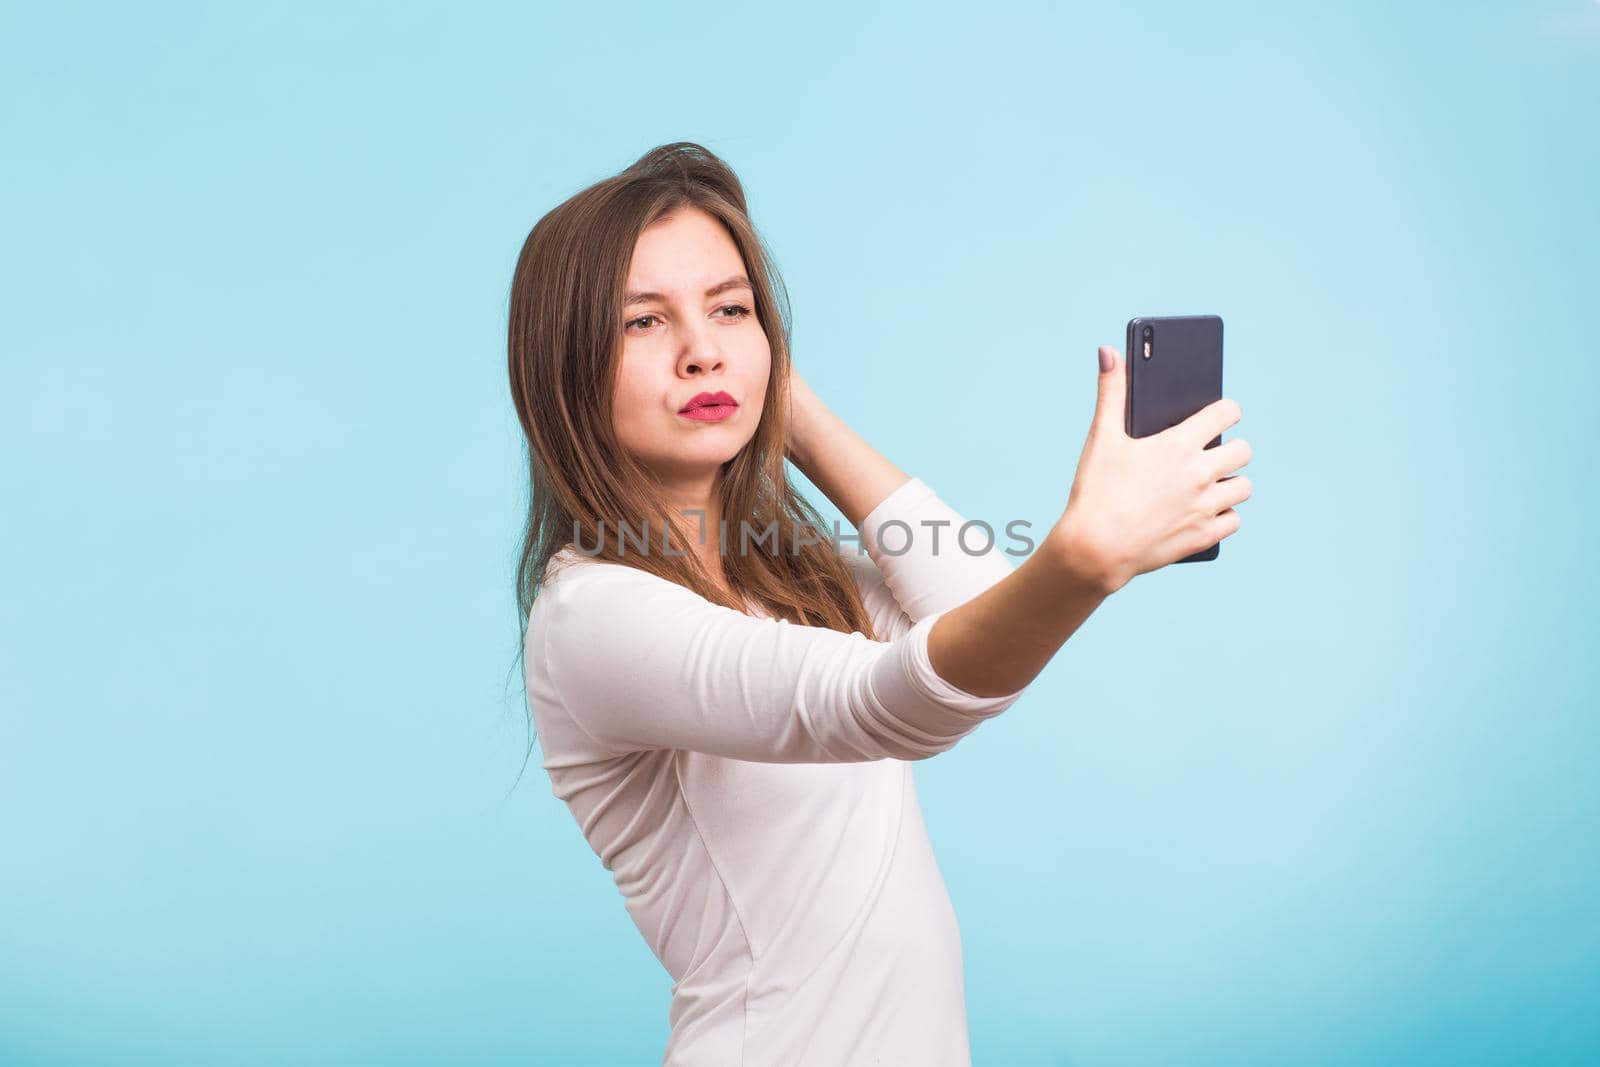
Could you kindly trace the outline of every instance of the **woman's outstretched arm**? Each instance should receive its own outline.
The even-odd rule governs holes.
[[[1063,515],[1023,563],[957,606],[944,609],[925,633],[927,660],[937,677],[977,699],[1015,693],[1027,686],[1100,603],[1133,579],[1222,540],[1240,527],[1235,505],[1251,495],[1249,478],[1229,473],[1250,460],[1250,447],[1240,438],[1213,448],[1208,444],[1242,416],[1237,402],[1221,398],[1160,433],[1134,439],[1125,431],[1126,373],[1117,349],[1101,346],[1095,410]],[[792,450],[797,465],[855,523],[906,477],[823,406],[798,376],[791,376]]]
[[[1208,444],[1242,416],[1237,402],[1226,398],[1213,402],[1165,431],[1141,438],[1129,437],[1124,426],[1127,378],[1117,349],[1101,346],[1096,406],[1064,512],[1037,550],[1011,574],[966,603],[938,617],[928,633],[928,658],[936,674],[973,696],[1010,692],[1027,685],[1101,602],[1133,579],[1217,542],[1239,528],[1234,505],[1250,496],[1249,478],[1228,474],[1251,458],[1248,444],[1237,438],[1214,448]]]
[[[711,602],[683,586],[635,568],[613,562],[579,562],[546,583],[533,609],[526,637],[531,693],[560,703],[583,734],[612,754],[649,749],[683,749],[757,762],[859,762],[886,758],[923,759],[948,749],[984,721],[1011,706],[1021,692],[983,697],[963,693],[940,678],[927,662],[927,632],[938,616],[928,617],[892,642],[871,641],[863,635],[751,616]]]
[[[927,637],[929,663],[938,676],[977,698],[1012,692],[1027,687],[1068,639],[1113,591],[1100,571],[1085,569],[1081,564],[1090,555],[1072,542],[1068,525],[1057,525],[1034,552],[1010,574],[966,602],[938,616]]]
[[[865,544],[912,620],[945,611],[927,638],[929,662],[939,676],[976,697],[1010,694],[1025,688],[1109,593],[1098,574],[1074,569],[1075,551],[1062,532],[1052,531],[1041,550],[1016,567],[995,547],[978,556],[969,556],[956,540],[961,517],[878,451],[821,401],[801,375],[791,369],[789,388],[789,450],[792,461],[862,533]],[[950,526],[912,528],[909,550],[899,556],[881,551],[876,523],[866,523],[892,495],[950,520]]]

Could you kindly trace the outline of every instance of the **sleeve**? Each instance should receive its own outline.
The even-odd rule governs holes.
[[[948,749],[983,721],[1006,710],[1022,693],[975,697],[933,673],[926,640],[938,613],[927,614],[894,641],[872,641],[864,635],[751,616],[709,601],[683,586],[622,564],[600,563],[578,569],[543,589],[540,652],[553,690],[577,726],[599,745],[617,752],[665,748],[693,750],[748,761],[780,763],[829,763],[925,759]]]
[[[913,477],[893,491],[862,520],[859,545],[840,542],[839,551],[854,574],[866,608],[877,633],[890,641],[906,633],[919,619],[964,604],[1003,579],[1015,569],[991,528],[974,521],[963,535],[967,520],[943,501],[920,478]]]

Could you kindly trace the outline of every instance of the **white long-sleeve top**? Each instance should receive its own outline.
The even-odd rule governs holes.
[[[842,537],[840,545],[880,639],[731,610],[674,583],[628,566],[587,558],[570,546],[553,557],[530,615],[525,644],[526,685],[554,794],[563,800],[624,898],[626,910],[673,980],[664,1066],[870,1065],[970,1065],[959,928],[920,811],[910,762],[939,754],[1022,695],[975,697],[940,678],[931,667],[926,643],[934,619],[1000,581],[1013,567],[999,547],[968,555],[955,538],[965,520],[915,477],[880,502],[860,525],[865,555]],[[975,549],[988,539],[976,528],[966,542]]]

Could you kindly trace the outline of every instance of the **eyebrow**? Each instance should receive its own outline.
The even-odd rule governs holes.
[[[743,287],[754,290],[746,275],[740,274],[731,277],[705,290],[705,296],[709,298],[731,289]],[[666,297],[659,293],[647,291],[633,292],[626,293],[624,307],[628,307],[638,303],[653,301],[668,302]]]

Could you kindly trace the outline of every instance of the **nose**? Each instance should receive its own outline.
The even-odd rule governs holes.
[[[686,343],[680,359],[679,372],[685,376],[697,376],[725,370],[724,359],[709,339],[699,336],[693,336]]]

